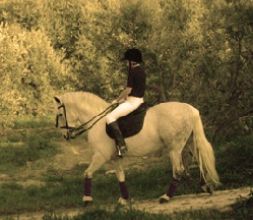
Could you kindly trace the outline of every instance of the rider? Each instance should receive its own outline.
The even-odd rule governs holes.
[[[123,60],[127,60],[128,64],[128,78],[126,88],[122,91],[117,99],[112,102],[115,103],[120,103],[117,108],[116,108],[106,116],[106,121],[110,130],[112,131],[116,143],[117,155],[122,158],[122,153],[124,153],[128,150],[124,139],[118,125],[117,120],[119,118],[127,115],[137,109],[144,101],[143,96],[144,98],[146,75],[143,69],[139,64],[144,61],[142,59],[142,54],[140,50],[135,48],[127,50],[124,54]]]

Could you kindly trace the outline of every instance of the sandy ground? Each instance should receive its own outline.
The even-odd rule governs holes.
[[[159,213],[170,214],[194,210],[211,209],[218,210],[222,212],[231,210],[231,206],[240,200],[249,198],[250,192],[250,187],[245,187],[243,188],[233,189],[229,190],[215,191],[214,194],[210,195],[208,193],[192,194],[178,196],[174,197],[171,201],[165,204],[158,204],[158,202],[153,200],[140,202],[137,202],[134,207],[140,210],[147,211],[145,212]]]

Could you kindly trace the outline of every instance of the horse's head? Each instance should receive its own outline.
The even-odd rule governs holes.
[[[70,139],[70,134],[71,130],[75,127],[74,123],[74,119],[73,118],[71,113],[70,115],[70,110],[68,105],[68,110],[65,104],[60,97],[54,97],[54,99],[56,103],[57,110],[56,111],[56,125],[55,123],[56,128],[59,128],[63,130],[64,136],[65,139],[68,140]]]
[[[85,126],[89,129],[93,122],[96,122],[96,119],[100,117],[97,116],[101,116],[101,112],[106,109],[110,108],[110,105],[108,108],[108,103],[94,94],[86,92],[68,92],[59,97],[59,96],[54,97],[56,105],[56,127],[61,129],[64,133],[64,137],[67,139],[76,137],[74,136],[82,131]]]

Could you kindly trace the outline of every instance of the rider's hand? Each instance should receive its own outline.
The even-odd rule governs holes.
[[[111,104],[117,104],[118,102],[118,100],[116,99],[112,101]]]

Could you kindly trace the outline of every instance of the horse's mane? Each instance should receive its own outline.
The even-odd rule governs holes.
[[[81,109],[86,109],[87,111],[98,112],[105,109],[108,105],[108,103],[104,100],[98,96],[92,93],[88,92],[83,92],[79,91],[77,92],[70,92],[66,93],[61,96],[61,101],[66,105],[72,105],[72,107],[75,107]]]

